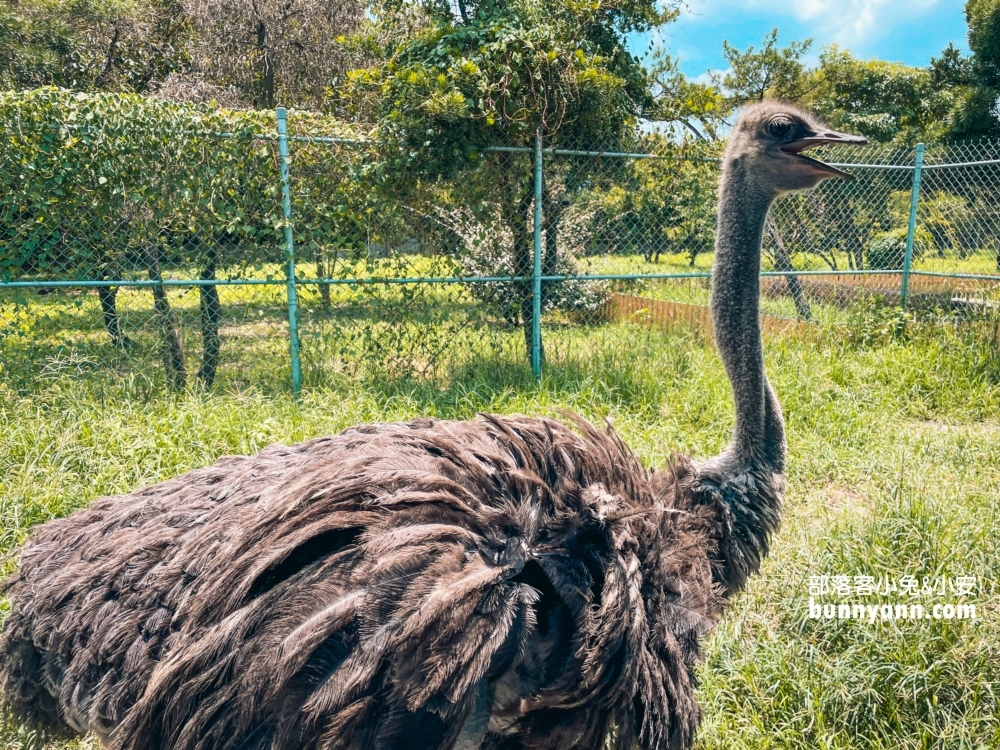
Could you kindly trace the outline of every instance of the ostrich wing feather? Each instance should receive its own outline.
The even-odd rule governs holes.
[[[708,555],[716,510],[689,498],[690,467],[683,463],[651,477],[615,435],[578,420],[576,432],[553,420],[483,416],[471,422],[422,421],[358,427],[291,447],[274,445],[255,457],[234,457],[133,494],[100,499],[72,516],[40,526],[21,553],[19,569],[4,585],[13,605],[0,641],[4,692],[19,714],[69,732],[97,731],[113,750],[278,750],[308,748],[513,748],[600,747],[609,736],[614,747],[685,747],[698,722],[691,669],[697,658],[697,637],[713,624],[723,608]]]

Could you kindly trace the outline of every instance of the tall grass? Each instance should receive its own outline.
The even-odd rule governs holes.
[[[699,695],[706,715],[699,742],[703,750],[754,748],[992,748],[1000,745],[1000,355],[988,330],[923,327],[871,311],[844,336],[820,336],[808,341],[778,337],[767,342],[767,367],[787,415],[790,456],[785,524],[761,573],[733,604],[723,625],[706,640]],[[281,385],[233,386],[224,392],[166,395],[141,377],[89,366],[56,368],[29,393],[0,386],[0,554],[23,542],[34,525],[81,508],[98,495],[126,492],[210,463],[225,454],[254,453],[272,442],[291,443],[366,421],[406,419],[420,415],[465,419],[480,412],[554,414],[568,407],[595,421],[607,418],[646,462],[657,465],[677,450],[702,458],[722,449],[733,423],[729,388],[711,340],[693,331],[659,332],[622,325],[593,329],[563,327],[546,333],[551,361],[540,385],[517,359],[469,358],[440,378],[394,381],[330,376],[295,403]],[[977,620],[878,623],[814,620],[807,615],[809,577],[821,575],[977,576]],[[0,731],[0,746],[19,747],[31,738],[10,725]]]

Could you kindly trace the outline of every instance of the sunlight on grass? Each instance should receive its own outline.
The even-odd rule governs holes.
[[[699,743],[703,750],[778,748],[988,748],[1000,746],[1000,502],[1000,358],[995,329],[984,325],[930,327],[875,308],[855,314],[847,334],[767,340],[767,367],[787,416],[790,454],[786,521],[762,572],[733,604],[724,624],[707,640],[699,694],[706,715]],[[31,335],[6,337],[0,396],[0,554],[12,550],[38,523],[67,514],[101,495],[126,492],[211,463],[225,454],[252,454],[275,442],[293,443],[367,421],[402,420],[424,415],[466,420],[480,411],[556,415],[566,407],[596,421],[608,418],[644,461],[656,466],[678,450],[703,459],[726,445],[733,420],[729,388],[710,337],[681,327],[668,334],[639,326],[546,324],[548,363],[542,383],[535,384],[524,361],[523,334],[493,321],[487,326],[444,329],[462,354],[443,358],[423,377],[394,376],[390,371],[338,371],[344,329],[358,309],[346,292],[324,313],[316,296],[307,301],[307,388],[297,404],[287,392],[287,344],[280,293],[256,286],[227,298],[222,383],[212,392],[165,393],[154,327],[125,326],[136,343],[126,352],[116,352],[105,339],[95,295],[52,295],[31,302],[48,312],[21,323]],[[978,621],[875,624],[810,620],[807,616],[809,575],[976,575]],[[197,295],[179,290],[172,297],[195,358]],[[0,747],[20,748],[34,741],[22,729],[0,727]],[[426,326],[448,325],[436,298],[426,301]],[[148,293],[134,292],[122,304],[131,316],[149,307]],[[92,739],[49,748],[96,749]],[[449,305],[466,304],[457,288]],[[705,290],[692,283],[691,301]]]

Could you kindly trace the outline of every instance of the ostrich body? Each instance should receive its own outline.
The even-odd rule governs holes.
[[[797,154],[810,144],[864,141],[830,131],[788,104],[768,103],[747,110],[736,127],[724,159],[712,304],[717,343],[734,390],[736,425],[731,446],[700,466],[680,456],[660,472],[646,470],[614,433],[574,419],[573,428],[554,420],[484,415],[467,422],[426,420],[361,426],[291,447],[273,446],[254,457],[234,457],[132,494],[99,499],[81,512],[39,526],[21,552],[18,571],[4,584],[12,605],[0,641],[5,700],[21,719],[69,734],[93,731],[113,750],[274,750],[327,749],[554,750],[558,748],[686,748],[700,722],[693,677],[699,638],[716,624],[728,599],[757,570],[779,521],[786,450],[781,412],[763,371],[758,313],[760,242],[766,212],[774,197],[844,173]]]

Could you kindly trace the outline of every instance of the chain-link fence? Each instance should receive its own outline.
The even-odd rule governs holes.
[[[410,175],[400,178],[379,168],[386,162],[379,143],[335,141],[298,134],[295,116],[290,122],[292,220],[303,381],[310,386],[344,375],[432,376],[502,358],[515,360],[512,347],[522,310],[510,307],[510,286],[530,287],[531,234],[525,229],[518,241],[507,235],[496,245],[494,207],[476,198],[477,187],[532,172],[532,159],[521,154],[491,153],[464,171],[462,185]],[[519,247],[520,257],[508,257],[511,247]]]
[[[857,312],[875,306],[902,307],[947,321],[997,314],[1000,297],[1000,244],[994,230],[1000,163],[995,157],[998,144],[978,143],[955,146],[824,148],[817,156],[854,174],[854,181],[829,180],[813,191],[781,198],[773,206],[765,225],[761,307],[766,328],[807,330],[810,323],[850,326]],[[559,209],[570,232],[576,220],[586,238],[587,249],[576,257],[576,270],[600,283],[609,302],[585,318],[592,323],[603,317],[669,326],[678,321],[708,328],[709,277],[713,259],[715,203],[719,164],[714,144],[686,152],[654,137],[646,143],[655,147],[642,154],[581,154],[557,150],[548,157],[547,174],[555,173],[565,196]],[[579,177],[579,173],[608,170],[604,187]]]
[[[220,123],[165,104],[152,107],[135,97],[76,97],[52,90],[21,101],[8,94],[1,103],[5,145],[0,154],[0,374],[7,386],[24,391],[45,380],[89,376],[100,380],[126,376],[142,389],[182,388],[198,382],[212,387],[223,374],[230,384],[259,382],[288,364],[283,228],[277,150],[272,129],[250,119],[239,133],[215,132]]]
[[[469,154],[450,178],[433,177],[388,158],[385,146],[350,133],[326,133],[313,116],[257,113],[238,128],[167,106],[154,118],[88,119],[87,107],[34,109],[8,101],[3,113],[8,141],[0,159],[0,380],[21,391],[70,375],[95,381],[125,379],[141,390],[203,386],[241,388],[272,382],[297,388],[347,377],[460,377],[463,368],[554,364],[587,356],[598,345],[635,349],[634,326],[707,325],[718,175],[719,144],[681,144],[653,132],[611,150],[549,148],[542,142]],[[997,237],[1000,143],[909,148],[827,149],[821,157],[856,174],[855,182],[827,181],[816,191],[780,200],[767,220],[761,281],[765,327],[850,326],[852,309],[874,305],[906,307],[948,320],[996,314],[1000,305],[1000,244]]]

